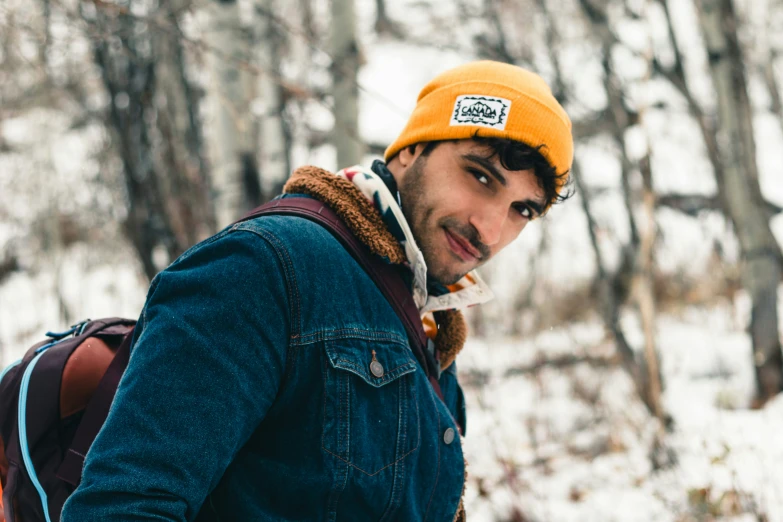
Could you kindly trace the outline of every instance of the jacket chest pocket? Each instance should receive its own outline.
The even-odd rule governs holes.
[[[324,402],[322,444],[324,450],[367,475],[375,475],[414,452],[420,445],[419,409],[415,393],[414,374],[417,364],[407,345],[357,339],[344,339],[325,342],[325,359],[323,367],[324,389]]]

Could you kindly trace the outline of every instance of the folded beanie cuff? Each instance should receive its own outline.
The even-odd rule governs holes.
[[[422,89],[416,106],[406,126],[398,137],[384,152],[387,162],[404,148],[417,143],[478,137],[510,139],[537,148],[558,174],[565,174],[570,170],[573,159],[573,143],[570,120],[545,83],[538,75],[519,67],[499,62],[481,61],[466,64],[445,72],[435,78]],[[559,182],[558,190],[565,182],[564,175]]]

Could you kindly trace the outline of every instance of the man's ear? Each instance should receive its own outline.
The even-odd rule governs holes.
[[[415,160],[417,156],[417,149],[419,148],[419,144],[414,144],[406,147],[400,150],[398,154],[398,158],[400,163],[403,168],[406,168],[412,164]]]

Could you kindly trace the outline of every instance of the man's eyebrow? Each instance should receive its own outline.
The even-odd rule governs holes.
[[[492,162],[488,159],[479,155],[471,154],[467,154],[462,157],[466,160],[477,164],[486,170],[494,177],[504,186],[506,186],[507,182],[505,178],[497,169]]]
[[[487,171],[500,182],[502,186],[507,186],[507,182],[505,178],[497,169],[492,162],[488,159],[479,155],[471,154],[467,154],[462,157],[466,160],[479,165]],[[538,200],[531,199],[527,199],[520,202],[528,205],[539,217],[543,214],[545,203]]]

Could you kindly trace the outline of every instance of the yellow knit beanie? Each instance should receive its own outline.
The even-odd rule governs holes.
[[[522,142],[533,147],[542,146],[540,152],[559,175],[570,170],[573,157],[573,143],[570,120],[542,78],[536,74],[514,65],[491,61],[478,61],[456,67],[437,76],[424,87],[419,95],[416,106],[405,128],[399,136],[385,151],[385,158],[387,162],[405,147],[421,142],[470,138],[474,136],[504,138]],[[558,182],[558,192],[567,179],[564,175]]]

